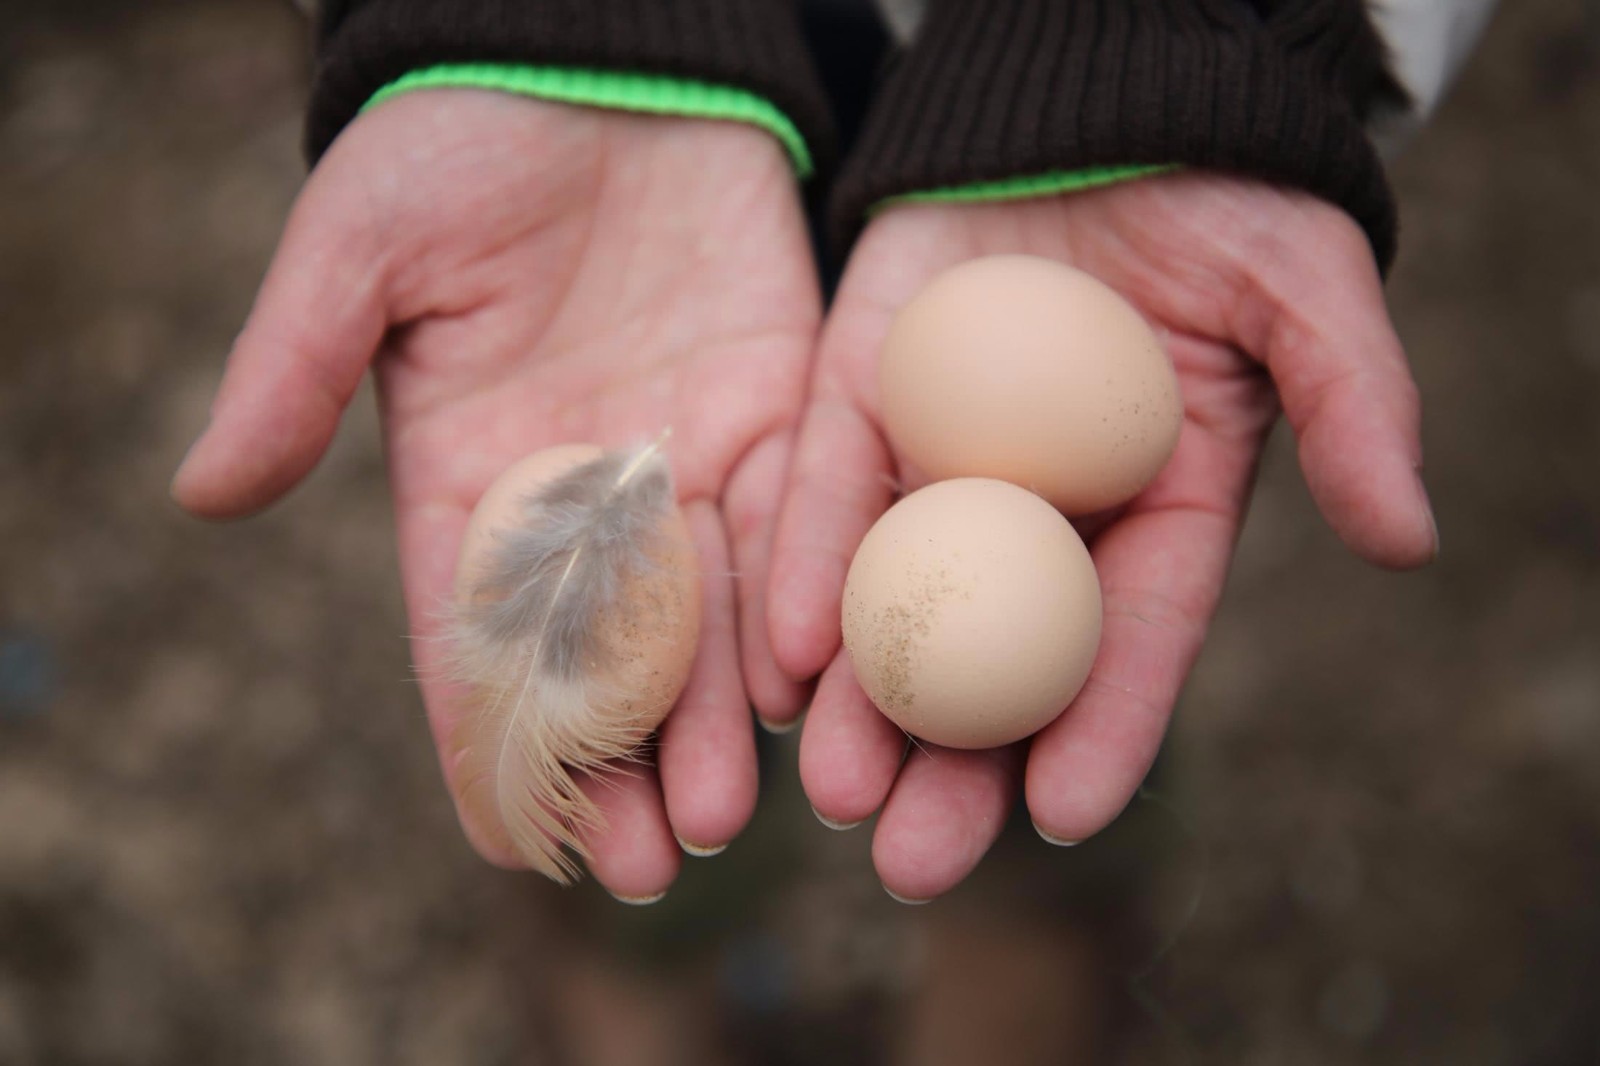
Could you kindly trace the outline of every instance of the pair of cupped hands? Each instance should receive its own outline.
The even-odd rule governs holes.
[[[176,500],[202,517],[244,516],[282,496],[316,464],[369,365],[376,377],[415,660],[436,740],[464,705],[446,678],[440,626],[465,525],[483,490],[515,459],[559,442],[633,445],[672,427],[671,465],[705,578],[701,644],[688,687],[662,728],[655,765],[585,783],[607,818],[586,840],[592,874],[618,898],[651,900],[673,882],[685,851],[706,855],[728,844],[752,817],[759,781],[750,708],[771,729],[803,721],[800,776],[817,815],[840,828],[879,814],[871,854],[886,889],[906,901],[935,898],[964,879],[999,833],[1020,788],[1039,834],[1056,843],[1080,842],[1113,821],[1145,777],[1216,605],[1267,434],[1282,407],[1297,437],[1301,467],[1321,512],[1355,553],[1385,567],[1416,567],[1434,556],[1437,536],[1420,476],[1419,404],[1365,235],[1340,209],[1306,195],[1226,175],[1181,173],[1086,192],[1007,204],[899,206],[876,216],[855,246],[831,308],[823,309],[797,185],[776,140],[736,123],[627,115],[474,90],[427,90],[397,97],[354,120],[311,173],[230,359],[207,426],[174,479]],[[999,253],[1042,255],[1092,273],[1133,301],[1163,336],[1179,377],[1186,415],[1176,455],[1156,481],[1128,506],[1085,525],[1105,597],[1104,637],[1092,675],[1070,709],[1029,741],[987,752],[912,745],[860,692],[840,643],[840,602],[855,547],[900,488],[917,487],[881,431],[876,360],[894,313],[935,274],[968,258]],[[474,841],[489,861],[515,866],[515,858]]]

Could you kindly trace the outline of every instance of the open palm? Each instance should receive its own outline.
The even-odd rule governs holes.
[[[1130,799],[1154,758],[1180,687],[1200,647],[1220,592],[1266,435],[1282,404],[1298,437],[1302,468],[1323,514],[1355,552],[1383,566],[1418,566],[1434,552],[1435,532],[1420,481],[1417,395],[1384,308],[1378,275],[1364,235],[1341,211],[1303,195],[1219,175],[1178,175],[1052,199],[979,206],[905,206],[872,222],[853,254],[826,325],[777,534],[769,599],[772,660],[789,680],[821,676],[801,741],[801,778],[820,817],[839,826],[851,825],[882,809],[874,840],[874,860],[887,888],[902,899],[925,900],[948,890],[974,867],[999,831],[1020,782],[1039,832],[1058,843],[1082,840],[1108,824]],[[894,314],[934,275],[960,261],[995,253],[1027,253],[1069,263],[1104,280],[1139,307],[1164,336],[1178,373],[1186,416],[1177,451],[1157,481],[1123,509],[1081,522],[1101,578],[1106,613],[1101,649],[1085,689],[1061,717],[1026,743],[980,753],[906,744],[904,735],[869,704],[840,649],[840,603],[846,570],[861,537],[911,477],[880,432],[877,356]],[[800,712],[792,697],[758,707],[765,718],[782,722]],[[752,676],[752,694],[780,690]]]
[[[742,829],[756,802],[756,759],[738,657],[734,571],[746,574],[744,615],[760,618],[771,521],[820,313],[809,249],[791,173],[777,144],[761,132],[731,124],[628,116],[463,89],[401,95],[356,120],[321,161],[301,196],[213,406],[213,421],[179,473],[174,493],[197,514],[224,517],[256,510],[287,490],[315,464],[370,362],[377,375],[414,653],[436,740],[464,704],[443,677],[439,627],[467,517],[489,483],[515,459],[546,446],[575,440],[625,446],[673,430],[670,453],[679,496],[695,536],[705,579],[701,647],[688,688],[662,730],[658,767],[588,785],[607,815],[607,828],[587,839],[593,873],[617,896],[642,900],[666,890],[681,860],[674,836],[697,853],[718,849]],[[469,824],[473,844],[492,861],[515,864],[502,838]]]

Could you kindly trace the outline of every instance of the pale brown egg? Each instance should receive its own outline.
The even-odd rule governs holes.
[[[973,749],[993,747],[1028,737],[1058,716],[1082,687],[1096,655],[1101,629],[1101,596],[1096,572],[1085,546],[1069,522],[1043,499],[1019,487],[992,479],[958,479],[932,484],[900,500],[868,531],[848,571],[842,613],[844,641],[859,683],[876,706],[909,734],[944,746]]]
[[[1008,254],[972,260],[939,275],[902,308],[891,327],[881,354],[881,394],[885,429],[896,448],[931,480],[970,476],[993,477],[1031,489],[1068,514],[1087,514],[1125,503],[1145,487],[1172,456],[1181,427],[1182,407],[1173,367],[1155,335],[1139,313],[1112,289],[1089,275],[1048,259]]]
[[[457,571],[452,642],[457,678],[466,687],[466,705],[452,711],[441,744],[463,822],[482,849],[499,858],[508,853],[557,880],[568,881],[578,869],[563,847],[582,853],[580,827],[595,825],[599,809],[577,783],[579,774],[602,772],[634,752],[671,710],[688,682],[696,652],[700,620],[700,574],[691,535],[673,493],[670,472],[659,446],[613,453],[590,445],[567,445],[535,453],[512,466],[486,490],[467,524]]]

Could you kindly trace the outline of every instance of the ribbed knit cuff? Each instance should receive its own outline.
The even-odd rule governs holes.
[[[306,128],[306,153],[314,163],[342,129],[377,92],[411,72],[443,65],[475,63],[622,71],[656,75],[742,89],[766,101],[793,124],[821,167],[831,155],[832,135],[826,100],[807,52],[793,0],[325,0],[319,25],[319,66]]]
[[[815,166],[805,140],[791,120],[769,102],[745,90],[681,78],[616,71],[479,63],[475,64],[445,64],[408,73],[377,91],[362,110],[411,91],[433,88],[478,88],[559,102],[634,112],[739,122],[766,130],[784,146],[799,179],[809,178]]]
[[[901,203],[987,203],[1036,198],[1098,188],[1174,172],[1182,168],[1173,164],[1139,164],[1141,165],[1091,167],[1078,170],[1048,172],[992,181],[982,181],[961,185],[916,190],[890,197],[875,204],[869,209],[870,213]]]
[[[835,190],[832,217],[834,239],[848,243],[873,205],[920,190],[971,185],[1097,167],[1166,163],[1227,170],[1308,190],[1343,207],[1366,231],[1380,266],[1386,268],[1395,252],[1395,210],[1382,168],[1363,130],[1363,118],[1376,103],[1404,96],[1385,68],[1383,48],[1359,0],[1167,0],[1158,4],[1131,0],[934,0],[918,37],[891,69]]]

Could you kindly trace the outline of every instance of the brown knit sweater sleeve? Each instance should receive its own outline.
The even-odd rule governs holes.
[[[1386,69],[1386,55],[1361,0],[933,0],[914,45],[896,57],[834,193],[833,222],[836,239],[849,240],[873,204],[896,194],[1099,166],[1173,163],[1232,171],[1306,189],[1341,206],[1363,226],[1383,268],[1393,259],[1396,234],[1395,208],[1379,161],[1365,134],[1362,122],[1375,104],[1404,95]]]
[[[826,161],[830,131],[826,100],[804,44],[795,0],[324,0],[318,22],[318,67],[306,129],[306,153],[314,162],[377,90],[408,72],[447,62],[494,62],[589,67],[691,78],[735,86],[765,97],[796,124],[814,153]]]

